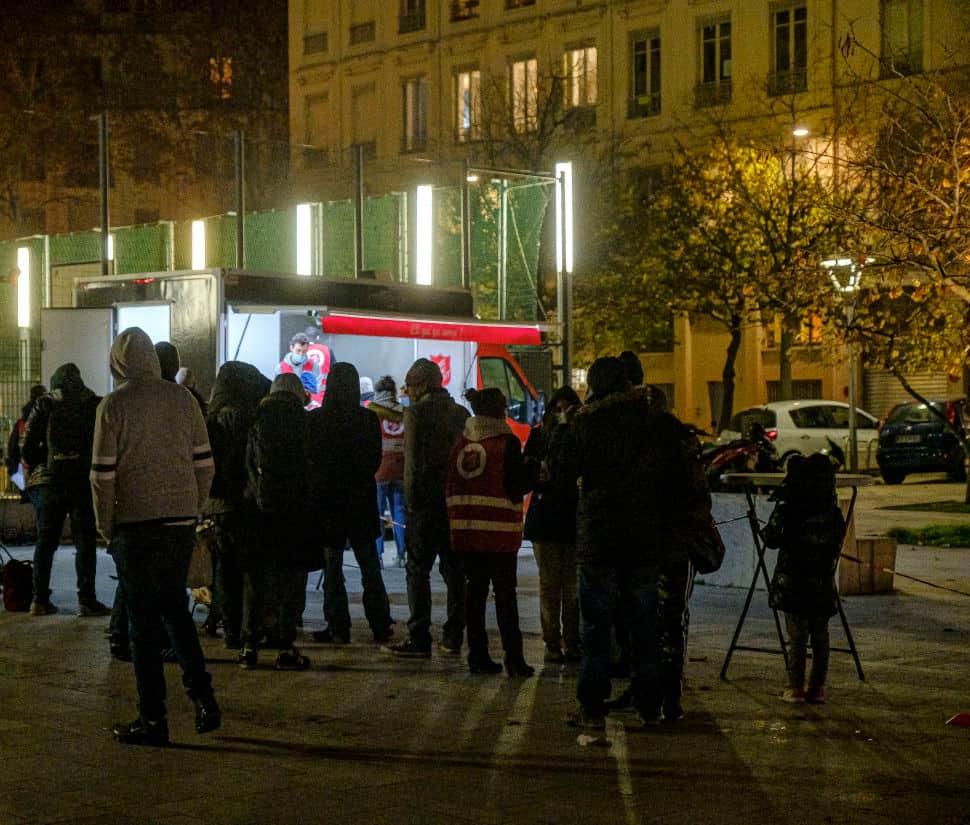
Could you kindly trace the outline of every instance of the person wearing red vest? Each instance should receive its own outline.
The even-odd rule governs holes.
[[[532,459],[523,459],[520,443],[505,421],[506,400],[500,389],[488,388],[480,391],[471,389],[466,393],[474,414],[465,424],[464,433],[453,449],[449,460],[446,495],[452,549],[462,556],[466,582],[466,620],[469,670],[473,673],[499,673],[503,667],[490,658],[485,623],[485,613],[489,584],[493,589],[497,618],[505,656],[505,668],[510,676],[532,676],[535,670],[525,662],[517,608],[516,585],[517,552],[522,541],[523,497],[537,482],[539,464]]]

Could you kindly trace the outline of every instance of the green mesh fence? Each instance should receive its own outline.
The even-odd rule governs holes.
[[[167,269],[169,256],[169,224],[160,224],[120,228],[114,232],[115,272],[119,274],[160,271]]]
[[[354,276],[354,207],[351,201],[338,201],[324,204],[322,211],[323,249],[323,274],[328,278],[349,278]]]

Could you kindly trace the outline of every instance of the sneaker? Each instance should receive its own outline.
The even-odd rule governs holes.
[[[221,711],[213,695],[209,695],[198,699],[193,699],[195,706],[195,728],[198,734],[204,734],[221,728]]]
[[[336,632],[330,628],[325,628],[324,630],[312,632],[312,638],[314,642],[326,644],[348,644],[350,640],[349,632],[345,633]]]
[[[109,607],[96,600],[92,602],[82,603],[79,606],[79,616],[86,618],[101,617],[110,615],[112,611]]]
[[[566,717],[566,724],[571,727],[595,730],[605,730],[605,717],[601,715],[594,715],[589,713],[581,707],[568,713]]]
[[[430,646],[421,646],[412,641],[409,637],[396,644],[384,646],[382,649],[392,655],[403,658],[431,658],[431,652]]]
[[[685,714],[682,706],[678,703],[665,703],[663,711],[663,720],[670,722],[674,722],[682,720]]]
[[[787,688],[780,694],[781,701],[792,704],[804,703],[806,696],[804,689],[800,688]]]
[[[497,674],[502,671],[503,666],[493,660],[487,655],[480,657],[473,657],[469,656],[468,661],[469,673],[478,675],[485,674]]]
[[[60,611],[55,605],[49,602],[40,602],[35,600],[30,604],[29,614],[32,616],[43,616],[56,614]]]
[[[248,670],[255,669],[258,663],[258,651],[253,648],[243,648],[236,659],[236,663],[240,668]]]
[[[302,671],[307,670],[310,666],[310,661],[308,657],[301,655],[297,648],[294,647],[288,650],[283,650],[279,652],[275,664],[275,669],[282,671]]]
[[[624,722],[624,729],[631,731],[640,731],[659,726],[663,719],[662,715],[659,710],[645,713],[639,712],[632,718]]]
[[[111,728],[116,739],[120,744],[164,747],[170,744],[168,727],[166,718],[153,722],[139,718],[130,723],[117,723]]]
[[[510,660],[506,660],[505,667],[509,677],[532,677],[535,673],[535,669],[529,665],[521,657]]]
[[[387,626],[383,631],[375,631],[373,634],[373,641],[379,644],[388,644],[394,637],[394,626],[392,624]]]
[[[455,646],[443,641],[437,644],[437,651],[441,654],[447,656],[461,656],[461,645]]]
[[[820,686],[818,687],[810,687],[805,694],[805,702],[813,704],[826,704],[826,694],[824,686]]]
[[[565,657],[561,649],[553,646],[547,645],[544,651],[543,660],[545,663],[556,664],[563,664],[565,661]]]

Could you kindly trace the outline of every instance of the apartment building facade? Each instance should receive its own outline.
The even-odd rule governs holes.
[[[361,144],[368,160],[392,186],[409,189],[463,157],[480,163],[496,119],[494,90],[504,103],[504,125],[522,135],[541,130],[548,95],[558,95],[560,141],[577,167],[577,225],[582,223],[583,186],[596,185],[582,175],[583,160],[611,147],[630,174],[648,174],[668,161],[676,143],[700,142],[713,121],[731,122],[735,128],[777,132],[779,140],[788,140],[796,121],[812,135],[833,135],[850,89],[860,78],[922,71],[945,65],[966,49],[962,42],[967,20],[955,0],[441,0],[289,0],[290,141],[306,146],[297,177],[311,189],[350,163],[349,147]],[[676,320],[673,352],[643,355],[652,380],[672,388],[675,408],[685,418],[706,426],[718,406],[720,376],[727,339],[713,323],[698,318]],[[778,392],[778,354],[772,329],[756,325],[746,330],[738,363],[736,408],[769,400]],[[814,341],[798,348],[792,364],[796,395],[844,399],[849,379],[845,363],[826,363]],[[577,226],[577,278],[581,278],[584,264],[581,227]],[[876,377],[868,376],[871,398],[886,395]],[[933,376],[934,391],[953,393],[944,376]]]

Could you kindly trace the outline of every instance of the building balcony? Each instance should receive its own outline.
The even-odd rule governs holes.
[[[415,12],[399,15],[399,34],[405,34],[424,30],[426,25],[426,15],[424,10]]]
[[[657,92],[634,96],[628,99],[628,118],[632,119],[659,115],[661,110],[661,97],[659,91]]]
[[[807,68],[799,68],[788,71],[770,72],[767,79],[767,91],[770,96],[780,96],[803,92],[807,90]]]
[[[723,80],[718,82],[701,83],[695,86],[695,107],[703,108],[725,104],[731,101],[732,92],[730,80]]]
[[[376,37],[376,26],[374,21],[351,25],[350,28],[350,44],[351,46],[374,41]]]

